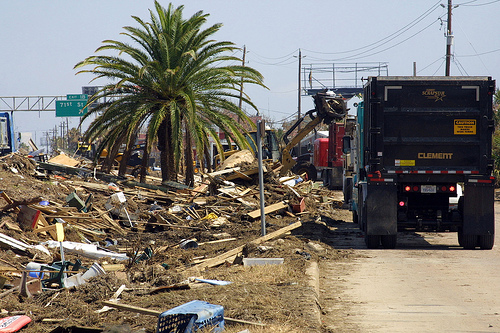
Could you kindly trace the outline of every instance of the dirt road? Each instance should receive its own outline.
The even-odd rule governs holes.
[[[324,262],[321,267],[321,303],[323,312],[322,321],[326,332],[500,332],[500,204],[495,202],[496,237],[494,250],[464,250],[458,246],[457,233],[399,233],[397,250],[367,250],[360,233],[349,223],[340,223],[331,243],[336,243],[338,248],[354,248],[354,255],[361,256],[349,262],[334,263]]]

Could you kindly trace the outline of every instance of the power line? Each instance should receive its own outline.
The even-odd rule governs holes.
[[[459,6],[463,6],[472,7],[476,7],[483,6],[495,3],[500,2],[500,0],[495,0],[485,3],[472,5],[468,5],[468,3],[472,3],[476,1],[472,1],[461,4],[456,5]]]
[[[433,22],[414,34],[403,40],[393,45],[379,51],[371,53],[372,54],[365,55],[361,57],[356,57],[365,53],[372,50],[369,50],[358,54],[342,58],[336,59],[335,60],[335,61],[354,60],[366,58],[386,51],[400,45],[405,42],[412,38],[421,33],[436,23],[437,21],[444,16],[444,15],[437,20]]]
[[[268,57],[260,55],[252,51],[252,53],[258,57],[266,59],[275,60],[276,60],[293,56],[298,50],[299,49],[295,49],[295,50],[291,52],[286,55],[278,57]]]
[[[350,53],[365,49],[378,44],[384,41],[385,42],[368,50],[363,52],[369,52],[381,46],[386,44],[396,38],[400,36],[407,31],[412,28],[418,23],[431,14],[435,10],[438,8],[441,1],[438,1],[422,14],[418,17],[406,25],[395,32],[375,42],[362,47],[351,50],[345,51],[327,53],[329,52],[320,52],[308,50],[303,50],[305,51],[313,53],[330,55]]]
[[[456,56],[462,58],[467,57],[474,57],[488,54],[498,52],[500,51],[500,49],[494,49],[496,50],[487,51],[482,53],[478,53],[469,55],[464,55],[458,56],[458,55]]]

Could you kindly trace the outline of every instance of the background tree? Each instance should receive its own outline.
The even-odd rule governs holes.
[[[92,113],[99,115],[91,124],[85,134],[86,139],[105,137],[97,151],[113,143],[119,133],[126,134],[127,143],[142,125],[146,128],[148,145],[144,155],[148,155],[156,138],[161,155],[162,180],[176,180],[183,149],[191,150],[192,146],[196,147],[198,156],[203,156],[211,136],[221,153],[222,147],[216,128],[241,147],[248,147],[243,126],[226,113],[233,113],[245,122],[250,122],[249,117],[237,106],[241,84],[256,84],[264,87],[261,74],[251,67],[230,64],[242,62],[234,53],[239,49],[229,41],[218,42],[210,38],[223,26],[219,23],[202,30],[208,16],[201,11],[186,19],[182,17],[183,5],[175,8],[170,3],[166,10],[155,0],[155,12],[150,10],[150,22],[146,22],[137,17],[133,17],[140,27],[125,27],[124,36],[130,38],[131,43],[106,39],[96,52],[109,51],[117,52],[117,55],[90,56],[74,67],[93,66],[78,73],[90,73],[99,78],[106,78],[113,82],[107,84],[89,99],[89,104],[99,100],[107,100],[87,113],[82,120],[87,119]],[[243,94],[242,102],[257,110],[247,95]],[[193,176],[187,175],[186,180],[190,182]]]

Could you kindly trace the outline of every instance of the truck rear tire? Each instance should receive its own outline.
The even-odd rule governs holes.
[[[463,234],[460,230],[458,233],[458,239],[459,245],[466,249],[470,250],[475,248],[478,242],[478,237],[477,235]]]
[[[371,249],[375,249],[379,248],[381,240],[381,236],[379,235],[365,235],[365,241],[367,248]]]
[[[493,248],[494,244],[494,234],[492,235],[479,235],[478,241],[479,247],[483,250],[490,250]]]
[[[397,240],[397,234],[395,235],[382,235],[381,238],[381,243],[383,248],[386,249],[394,249],[396,248]]]

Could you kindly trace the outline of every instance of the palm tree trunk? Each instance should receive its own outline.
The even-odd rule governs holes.
[[[147,168],[149,164],[149,159],[150,153],[148,147],[148,137],[146,136],[143,153],[143,155],[140,173],[140,180],[138,180],[142,183],[145,183],[146,181],[146,174]]]
[[[103,164],[102,170],[106,173],[110,173],[111,170],[114,162],[119,150],[121,145],[121,141],[119,141],[110,148],[109,146],[108,149],[108,154]]]
[[[205,172],[205,168],[206,168],[208,173],[212,172],[212,162],[210,159],[210,154],[208,146],[205,146],[204,153],[204,157],[202,165],[202,172]]]
[[[186,169],[185,178],[185,185],[190,186],[194,186],[194,175],[193,158],[192,149],[191,134],[189,130],[187,125],[185,125],[185,152],[184,156]]]
[[[135,145],[135,143],[137,136],[137,132],[135,132],[130,139],[130,140],[127,145],[127,147],[122,156],[120,163],[118,175],[120,176],[124,176],[127,170],[127,166],[131,155],[131,153]]]
[[[174,156],[174,151],[172,146],[171,131],[171,126],[170,119],[166,118],[159,127],[158,134],[158,145],[160,152],[160,161],[162,172],[162,181],[170,180],[177,181],[177,174],[175,169]]]

